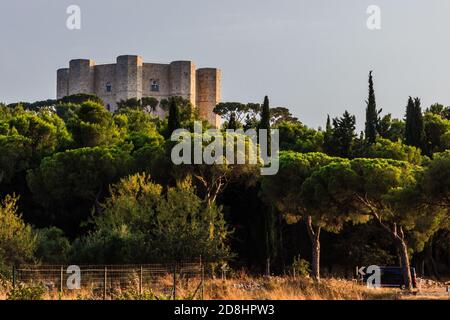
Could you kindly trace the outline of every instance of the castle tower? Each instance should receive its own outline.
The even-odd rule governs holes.
[[[93,60],[85,59],[70,60],[69,68],[57,70],[57,99],[70,95],[79,94],[94,94],[103,100],[106,108],[110,111],[115,111],[117,107],[117,102],[133,98],[140,99],[144,97],[153,97],[160,101],[172,97],[178,96],[188,100],[195,106],[199,108],[200,117],[216,127],[220,125],[219,117],[214,114],[213,110],[220,101],[221,97],[221,71],[213,68],[197,69],[195,63],[191,61],[175,61],[169,64],[153,63],[143,63],[142,57],[135,55],[124,55],[117,57],[116,63],[96,65]],[[155,113],[159,116],[164,116],[165,112],[161,109],[157,109]]]
[[[170,95],[183,97],[187,99],[195,106],[196,100],[196,88],[195,79],[196,67],[194,63],[190,61],[175,61],[170,64],[170,73],[169,77],[170,87]]]
[[[69,70],[68,68],[65,68],[57,70],[57,99],[60,99],[64,97],[69,95]]]
[[[69,94],[90,93],[94,93],[94,69],[95,63],[93,60],[85,59],[79,59],[70,61],[69,75],[68,88]]]
[[[212,126],[216,127],[220,127],[220,117],[213,112],[214,108],[221,100],[221,72],[219,69],[211,68],[204,68],[202,69],[198,69],[196,74],[197,90],[197,102],[196,104],[199,109],[200,117],[208,121]]]
[[[143,66],[143,62],[142,57],[138,56],[126,55],[122,56],[117,57],[116,72],[115,95],[116,101],[125,100],[132,98],[142,99],[142,88]]]

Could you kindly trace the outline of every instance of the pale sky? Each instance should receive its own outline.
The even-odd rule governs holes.
[[[67,66],[71,58],[92,58],[98,63],[113,63],[119,54],[139,54],[148,62],[169,62],[175,60],[194,60],[198,67],[219,67],[223,73],[223,101],[262,102],[264,95],[269,95],[272,106],[287,106],[303,122],[312,127],[324,126],[326,115],[337,116],[347,110],[356,115],[359,129],[364,125],[365,102],[367,95],[367,77],[369,70],[374,70],[375,84],[378,105],[395,116],[401,117],[409,95],[421,97],[424,108],[437,101],[450,106],[450,1],[445,0],[233,0],[123,0],[0,0],[0,100],[6,103],[54,98],[56,94],[56,69]],[[66,9],[71,3],[81,7],[81,30],[66,29]],[[366,25],[368,16],[366,12],[368,5],[378,5],[381,9],[381,31],[370,31]]]

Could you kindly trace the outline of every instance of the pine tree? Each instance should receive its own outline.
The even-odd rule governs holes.
[[[356,120],[355,116],[350,115],[348,111],[345,111],[342,117],[333,119],[333,127],[334,125],[333,134],[333,141],[335,144],[336,155],[341,157],[345,157],[347,158],[351,156],[354,140],[356,136],[355,131],[355,126]]]
[[[421,102],[419,98],[415,98],[409,97],[408,104],[406,110],[405,138],[405,142],[407,145],[414,146],[419,148],[423,148],[424,136],[424,121],[422,112],[421,107]]]
[[[365,134],[367,144],[372,144],[376,141],[378,117],[374,88],[372,73],[370,70],[369,77],[369,95],[367,103],[366,113]]]
[[[181,127],[179,109],[175,100],[173,97],[170,101],[169,111],[168,122],[168,136],[172,135],[173,131],[180,128]]]

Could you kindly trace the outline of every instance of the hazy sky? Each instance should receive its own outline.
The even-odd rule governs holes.
[[[402,116],[409,95],[420,96],[425,107],[435,102],[450,105],[450,1],[446,0],[254,0],[129,0],[125,1],[111,0],[0,0],[0,102],[27,101],[54,98],[56,94],[56,69],[67,66],[71,58],[92,58],[98,63],[112,63],[120,54],[140,54],[146,62],[168,62],[181,59],[194,60],[198,67],[220,67],[223,72],[223,101],[260,102],[266,94],[270,96],[272,106],[287,106],[306,124],[315,127],[325,124],[326,113],[336,117],[346,109],[357,115],[359,129],[363,126],[368,72],[374,70],[376,92],[378,105],[395,116]],[[82,15],[82,29],[75,31],[66,29],[66,8],[72,4],[80,5]],[[371,31],[365,26],[368,16],[366,12],[368,5],[378,5],[381,9],[382,27],[381,31]]]

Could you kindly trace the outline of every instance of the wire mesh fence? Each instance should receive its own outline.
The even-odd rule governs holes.
[[[23,265],[13,268],[13,287],[22,284],[38,284],[45,288],[49,296],[56,295],[60,297],[67,295],[88,296],[94,299],[155,299],[159,300],[178,299],[192,300],[197,299],[203,299],[204,285],[204,266],[200,263],[179,263],[175,264],[120,265],[82,265],[78,266],[56,265]]]

